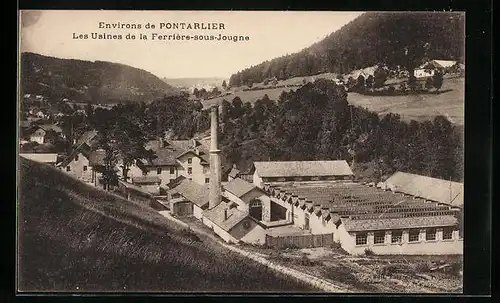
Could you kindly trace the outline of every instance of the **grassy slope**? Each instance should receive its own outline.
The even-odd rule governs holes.
[[[391,112],[396,113],[401,115],[402,119],[409,121],[413,119],[419,121],[431,119],[437,115],[442,115],[446,116],[457,125],[464,125],[464,111],[465,87],[464,78],[454,78],[450,79],[445,79],[441,91],[452,90],[438,95],[430,95],[382,96],[369,96],[353,93],[348,93],[348,102],[353,105],[365,107],[382,115]],[[283,91],[295,90],[299,87],[278,88],[249,91],[238,91],[226,96],[216,98],[209,100],[202,101],[204,107],[208,107],[225,99],[230,102],[234,97],[239,96],[243,102],[248,102],[253,103],[267,94],[271,100],[277,100]],[[286,80],[288,85],[301,83],[303,78],[309,81],[311,77],[297,77],[295,78]],[[333,79],[332,74],[322,74],[314,77],[320,78]],[[386,84],[394,84],[390,80]],[[285,84],[280,82],[279,85]]]
[[[353,105],[365,107],[380,114],[384,114],[390,112],[396,113],[401,115],[403,119],[408,120],[413,119],[419,121],[431,119],[437,115],[442,115],[446,116],[458,125],[464,125],[464,95],[465,87],[464,78],[455,78],[451,79],[445,79],[441,91],[452,90],[438,95],[417,95],[395,96],[369,96],[352,93],[348,93],[348,102]]]
[[[180,227],[169,221],[153,210],[117,197],[81,183],[50,167],[21,159],[21,172],[19,212],[19,275],[18,288],[22,291],[250,291],[311,291],[308,286],[270,271],[265,267],[224,249],[210,240],[190,241]]]

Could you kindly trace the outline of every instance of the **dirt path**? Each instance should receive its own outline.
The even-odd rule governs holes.
[[[240,254],[272,269],[300,280],[326,292],[347,293],[351,291],[339,286],[333,284],[325,280],[319,278],[294,269],[271,262],[257,253],[244,250],[234,246],[223,243],[213,234],[194,224],[187,224],[184,222],[171,216],[168,212],[162,210],[161,214],[168,219],[189,228],[195,232],[203,235],[213,240],[223,247]]]

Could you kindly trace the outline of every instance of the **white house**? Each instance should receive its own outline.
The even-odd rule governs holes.
[[[30,141],[32,142],[36,142],[39,144],[44,144],[45,142],[45,137],[47,133],[46,131],[40,128],[39,128],[33,132],[30,136]]]
[[[414,69],[414,76],[417,78],[421,78],[432,77],[434,74],[435,70],[440,70],[444,73],[448,70],[453,67],[457,64],[457,61],[447,60],[432,60],[430,61],[425,63],[418,67],[419,68]]]
[[[145,148],[151,150],[155,153],[155,158],[149,161],[145,160],[137,161],[136,167],[132,168],[128,176],[133,177],[144,175],[147,176],[158,176],[161,180],[161,186],[166,187],[168,183],[172,180],[182,176],[199,184],[208,184],[210,176],[209,161],[209,157],[208,152],[204,146],[196,140],[175,140],[161,139],[148,142]]]
[[[83,144],[73,150],[73,152],[60,163],[58,164],[58,168],[70,175],[86,183],[92,184],[95,186],[101,185],[99,181],[102,175],[102,173],[96,168],[104,164],[105,151],[101,149],[92,152],[89,146]]]
[[[207,209],[209,202],[207,192],[209,188],[205,185],[201,185],[193,181],[184,178],[180,183],[169,191],[169,195],[170,207],[172,214],[182,216],[188,216],[192,215],[201,221],[203,211]]]

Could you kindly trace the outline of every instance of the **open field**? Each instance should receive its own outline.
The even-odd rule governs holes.
[[[394,96],[369,96],[353,93],[348,93],[348,102],[353,105],[364,107],[381,115],[386,114],[390,112],[400,114],[403,119],[408,121],[413,119],[419,121],[432,119],[435,115],[443,115],[459,126],[464,124],[464,111],[465,105],[464,101],[465,97],[464,95],[465,87],[464,78],[453,78],[451,79],[445,79],[441,90],[446,92],[436,95],[432,94],[416,95]]]
[[[422,121],[431,119],[437,115],[444,115],[454,123],[458,125],[464,125],[464,113],[465,85],[464,78],[452,78],[445,79],[441,90],[444,93],[436,94],[404,95],[405,96],[369,96],[350,92],[347,99],[350,104],[363,107],[378,113],[382,116],[390,112],[400,114],[403,120],[409,121],[412,120]],[[220,103],[224,99],[231,102],[234,97],[238,96],[244,102],[254,103],[258,99],[262,98],[266,93],[271,100],[277,100],[283,91],[297,90],[300,87],[294,86],[286,87],[266,89],[250,91],[234,91],[230,95],[202,101],[203,106],[206,108],[214,104]],[[296,84],[302,82],[297,78],[289,79],[290,84]],[[399,83],[395,81],[388,81],[386,85]]]
[[[48,166],[21,159],[21,179],[19,193],[19,239],[18,290],[23,291],[51,291],[74,292],[103,291],[147,291],[154,292],[185,291],[315,291],[307,285],[270,270],[266,267],[228,250],[209,238],[199,237],[153,210],[84,184]]]

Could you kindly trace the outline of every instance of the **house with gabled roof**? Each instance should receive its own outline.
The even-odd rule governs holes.
[[[152,159],[148,160],[144,159],[136,161],[136,167],[130,169],[129,175],[133,177],[142,175],[147,176],[156,176],[160,178],[162,187],[166,187],[168,183],[172,180],[182,176],[199,184],[208,184],[210,179],[209,153],[205,146],[196,140],[172,140],[162,138],[160,139],[151,141],[146,144],[146,149],[153,151],[155,155]]]
[[[102,175],[99,168],[104,165],[105,151],[101,149],[93,150],[92,143],[97,133],[94,131],[90,131],[85,133],[77,142],[73,148],[72,152],[56,166],[61,170],[84,182],[92,184],[96,186],[100,185],[100,179]]]
[[[253,182],[256,186],[263,187],[264,183],[288,182],[297,181],[316,181],[327,180],[331,181],[340,180],[352,180],[354,175],[346,160],[331,160],[329,161],[278,161],[254,162],[254,167]]]
[[[91,151],[87,146],[83,146],[77,149],[76,149],[61,162],[57,165],[59,169],[76,178],[86,183],[90,183],[98,186],[98,181],[100,174],[93,167],[99,165],[99,158],[103,158],[98,155],[98,154],[103,152],[97,151]]]
[[[37,125],[31,128],[30,141],[39,143],[40,144],[50,143],[58,137],[64,138],[64,135],[61,128],[59,126],[52,124],[40,124],[42,125]]]
[[[200,220],[201,220],[203,211],[207,209],[209,201],[207,193],[208,191],[208,185],[201,185],[191,180],[181,177],[181,180],[174,186],[168,192],[170,207],[172,214],[178,216],[193,216]]]
[[[459,66],[459,62],[452,60],[431,60],[424,63],[420,66],[414,70],[414,76],[417,78],[421,78],[432,77],[436,70],[440,70],[443,74],[453,70],[455,67]]]

